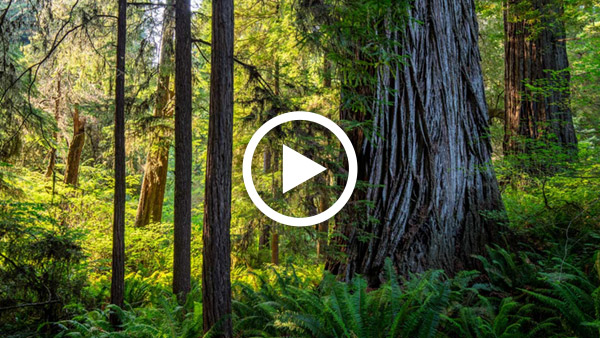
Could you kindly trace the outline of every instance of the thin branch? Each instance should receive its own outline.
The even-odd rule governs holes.
[[[269,92],[270,96],[274,97],[278,97],[277,96],[268,83],[257,70],[257,67],[244,62],[234,56],[233,59],[234,61],[246,69],[251,75],[256,77],[259,83]],[[192,43],[199,43],[203,44],[207,46],[212,46],[211,43],[202,39],[194,38],[196,39],[192,39]],[[200,48],[197,46],[198,50]]]
[[[57,300],[51,300],[49,301],[42,302],[30,303],[18,304],[16,305],[4,307],[0,307],[0,311],[4,311],[19,308],[37,306],[46,305],[54,303],[58,303],[61,301]]]
[[[7,6],[3,11],[2,16],[0,18],[0,27],[2,27],[4,23],[5,19],[6,16],[12,4],[13,0],[10,0]]]
[[[127,5],[136,6],[148,6],[159,7],[163,7],[174,6],[171,4],[154,3],[150,2],[127,2]]]

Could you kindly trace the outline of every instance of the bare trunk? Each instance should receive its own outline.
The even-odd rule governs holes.
[[[276,230],[275,227],[272,231],[271,240],[271,263],[274,265],[279,265],[279,235]]]
[[[174,252],[173,275],[173,291],[177,296],[180,303],[184,303],[191,287],[191,209],[192,143],[192,104],[191,43],[191,12],[189,0],[178,0],[175,4],[175,15],[176,20],[175,29],[176,48],[175,54],[175,183],[174,226]]]
[[[269,241],[270,227],[268,223],[264,223],[266,224],[261,224],[261,227],[259,235],[259,251],[268,247],[269,245]],[[266,174],[271,172],[271,153],[269,149],[266,149],[263,154],[263,173]]]
[[[124,248],[125,206],[126,193],[125,186],[125,97],[124,89],[125,75],[126,26],[126,14],[127,4],[126,0],[119,0],[118,6],[117,40],[117,64],[115,90],[115,114],[114,137],[115,166],[114,170],[115,184],[113,222],[113,241],[112,264],[111,289],[111,303],[116,305],[122,308],[124,304],[124,270],[125,252]],[[120,321],[117,316],[117,314],[113,312],[110,317],[111,323],[116,327]]]
[[[69,146],[64,178],[64,183],[77,186],[78,181],[78,177],[81,155],[85,142],[85,119],[79,115],[79,106],[75,104],[73,119],[73,138]]]
[[[346,210],[351,219],[339,218],[335,228],[345,236],[335,238],[346,258],[328,258],[326,268],[347,281],[357,272],[366,276],[370,285],[377,286],[383,279],[384,261],[389,258],[399,273],[405,275],[430,269],[443,269],[449,274],[478,265],[472,255],[485,253],[485,246],[498,236],[498,222],[485,213],[496,211],[502,214],[503,207],[491,162],[487,114],[477,41],[478,31],[473,0],[415,0],[407,10],[410,18],[402,27],[398,27],[399,18],[388,16],[378,24],[377,32],[393,43],[380,46],[383,55],[407,55],[405,62],[395,60],[383,62],[370,60],[373,83],[366,81],[359,87],[343,86],[344,99],[357,94],[370,98],[370,105],[364,112],[347,105],[341,110],[341,119],[372,122],[372,129],[349,132],[357,152],[359,169],[359,179],[370,184],[366,189],[356,191]],[[360,208],[356,205],[365,200],[371,202]],[[364,59],[358,44],[356,56]]]
[[[171,133],[164,127],[159,125],[154,129],[147,158],[136,217],[135,226],[142,227],[150,223],[161,222],[163,202],[166,184]],[[158,68],[159,73],[154,111],[154,117],[161,119],[170,119],[173,114],[173,108],[171,104],[172,94],[169,88],[173,66],[174,48],[173,44],[174,26],[174,9],[172,5],[172,1],[168,1],[165,9],[164,16],[160,58]]]
[[[62,93],[61,88],[61,80],[60,78],[61,74],[59,73],[57,77],[57,91],[55,101],[55,110],[54,108],[55,120],[58,128],[60,105],[60,101]],[[57,151],[56,147],[52,147],[49,152],[49,163],[46,170],[45,177],[49,178],[53,175],[56,162],[56,155]],[[55,142],[58,143],[58,132],[54,131],[52,135]]]
[[[331,63],[327,58],[325,54],[323,57],[323,87],[327,88],[331,88],[332,82],[332,76]]]
[[[328,241],[329,225],[329,221],[325,221],[317,225],[317,247],[316,249],[317,257],[322,258],[326,250]],[[321,195],[322,196],[319,200],[319,204],[318,211],[319,214],[323,212],[327,209],[326,199],[323,197],[326,196],[326,192],[322,190]]]
[[[270,228],[271,232],[270,244],[271,254],[271,263],[275,265],[279,265],[279,240],[278,225],[275,221]],[[271,184],[272,188],[272,197],[281,197],[276,195],[279,189],[275,188],[279,186],[279,182],[275,178],[275,174],[279,169],[279,153],[275,152],[273,155],[271,172],[272,174]]]
[[[234,11],[233,0],[213,0],[212,5],[212,33],[209,122],[206,170],[203,235],[203,261],[202,282],[204,331],[207,332],[216,326],[220,337],[233,337],[231,316],[232,312],[230,271],[231,265],[231,245],[230,241],[232,170],[233,123],[233,71]]]
[[[530,140],[541,140],[559,145],[572,154],[577,151],[577,142],[570,107],[570,94],[569,90],[570,76],[566,51],[565,30],[561,17],[563,13],[562,3],[557,0],[509,0],[506,6],[504,27],[505,31],[505,126],[504,149],[506,154],[528,152],[532,151]],[[535,21],[530,18],[533,11],[537,13]]]

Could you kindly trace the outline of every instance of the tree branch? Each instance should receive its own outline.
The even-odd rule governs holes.
[[[165,7],[172,6],[174,5],[168,4],[157,3],[147,2],[127,2],[127,5],[130,6],[146,6],[161,7]]]

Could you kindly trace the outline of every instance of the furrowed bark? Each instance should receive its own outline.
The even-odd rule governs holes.
[[[192,145],[192,110],[191,37],[191,12],[189,0],[178,0],[175,4],[175,37],[176,41],[175,60],[175,190],[174,217],[174,253],[173,276],[173,291],[177,296],[180,303],[184,303],[191,287],[191,207]]]
[[[125,220],[125,200],[126,198],[125,181],[125,68],[126,34],[126,18],[127,4],[126,0],[119,0],[118,5],[117,38],[117,64],[115,86],[115,114],[114,137],[115,166],[114,170],[115,184],[113,222],[112,272],[111,281],[111,303],[122,308],[124,304],[124,265],[125,257],[124,242]],[[110,319],[112,325],[116,327],[120,324],[120,320],[115,312],[111,312]]]
[[[135,223],[135,227],[142,227],[150,223],[161,222],[163,202],[165,191],[168,168],[169,149],[171,142],[171,133],[163,126],[159,125],[152,132],[152,138],[147,157],[142,185]],[[174,32],[174,6],[165,6],[160,57],[158,68],[159,72],[154,113],[155,118],[168,120],[173,116],[172,93],[169,88],[173,67],[174,48],[173,44]],[[169,0],[168,5],[173,3]]]
[[[219,337],[233,337],[232,326],[231,283],[230,279],[231,257],[231,245],[230,241],[232,170],[233,124],[233,73],[234,11],[233,0],[214,0],[212,4],[212,32],[209,123],[207,153],[203,234],[203,268],[202,273],[203,319],[205,333],[214,328],[219,332]]]
[[[491,149],[488,138],[488,117],[477,42],[478,30],[475,14],[475,6],[472,0],[415,0],[408,9],[410,20],[399,29],[389,17],[378,26],[378,33],[395,42],[384,47],[384,55],[404,55],[408,59],[375,63],[370,71],[375,81],[356,87],[344,86],[344,96],[359,94],[372,99],[369,109],[363,112],[344,107],[339,115],[343,119],[370,123],[371,129],[355,129],[348,133],[358,153],[359,179],[370,184],[366,189],[357,189],[346,209],[349,219],[338,218],[335,230],[344,235],[335,239],[346,258],[327,258],[326,268],[346,281],[356,273],[363,274],[373,287],[384,281],[384,262],[388,257],[401,275],[432,269],[444,269],[449,275],[478,265],[471,255],[485,253],[485,245],[498,238],[498,220],[487,216],[491,211],[503,215],[503,207],[496,179],[491,164]],[[363,199],[371,203],[357,207]],[[364,57],[356,46],[358,59]]]

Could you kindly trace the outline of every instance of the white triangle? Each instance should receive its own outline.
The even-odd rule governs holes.
[[[320,173],[326,170],[326,168],[288,147],[283,144],[283,170],[282,172],[283,194],[315,176]]]

